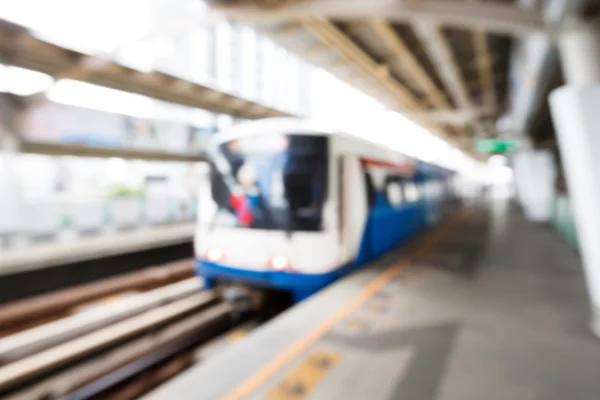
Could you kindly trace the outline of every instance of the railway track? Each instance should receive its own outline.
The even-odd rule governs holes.
[[[192,259],[186,259],[154,267],[147,268],[140,271],[124,274],[94,282],[73,287],[8,303],[0,307],[0,337],[33,327],[37,325],[67,316],[75,312],[77,307],[111,296],[117,295],[121,293],[146,291],[194,276]]]
[[[192,276],[191,262],[185,261],[144,271],[26,300],[0,308],[0,324],[9,324],[0,340],[0,399],[77,399],[102,398],[111,390],[110,398],[133,398],[195,362],[193,352],[204,342],[234,326],[250,314],[241,312],[236,302],[226,301],[218,290],[202,291],[200,279]],[[100,304],[82,309],[81,304],[101,300]],[[118,296],[110,301],[106,301],[107,296]],[[23,319],[30,319],[23,325]]]

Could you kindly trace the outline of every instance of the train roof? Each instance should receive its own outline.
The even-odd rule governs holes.
[[[288,133],[296,133],[320,135],[343,134],[341,131],[335,129],[329,124],[309,118],[279,117],[248,121],[244,122],[230,128],[225,129],[219,133],[215,139],[214,143],[222,143],[229,140],[258,134],[273,133],[285,134]]]
[[[351,134],[338,129],[331,124],[311,118],[283,117],[277,117],[257,120],[247,121],[226,129],[217,134],[211,141],[211,145],[217,145],[227,141],[258,134],[291,134],[338,135],[354,141],[361,142],[370,147],[388,152],[400,153],[404,156],[417,161],[426,166],[426,170],[445,171],[452,172],[448,169],[416,158],[360,136]]]

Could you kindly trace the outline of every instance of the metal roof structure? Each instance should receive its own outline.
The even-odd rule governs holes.
[[[385,6],[391,2],[373,1],[302,0],[290,1],[224,1],[212,0],[213,7],[228,18],[251,24],[278,43],[371,95],[392,110],[399,111],[440,136],[470,151],[472,137],[495,133],[494,122],[506,110],[508,65],[511,35],[544,30],[539,13],[518,10],[511,6],[512,0],[478,1],[405,1],[392,8]]]
[[[28,30],[16,25],[0,20],[0,62],[45,73],[57,79],[73,79],[142,95],[169,102],[249,119],[290,115],[288,113],[227,93],[158,71],[146,72],[133,69],[117,63],[107,56],[88,55],[61,47],[38,39]]]
[[[87,55],[40,40],[30,31],[17,25],[0,20],[0,63],[21,67],[45,73],[56,79],[72,79],[142,95],[168,102],[248,119],[283,116],[290,116],[286,112],[246,99],[164,73],[156,71],[146,72],[133,69],[117,63],[108,56]],[[114,157],[163,161],[202,161],[204,156],[197,154],[179,154],[156,151],[148,151],[32,141],[20,138],[19,145],[20,152],[50,155],[70,155],[92,157]]]
[[[594,2],[582,0],[547,0],[542,6],[525,8],[518,5],[519,0],[206,0],[211,8],[201,15],[190,15],[187,20],[177,20],[149,34],[158,36],[172,34],[205,24],[213,24],[224,20],[250,25],[279,44],[375,98],[391,110],[399,112],[471,155],[474,137],[497,136],[496,121],[507,111],[509,104],[509,65],[512,43],[531,34],[553,35],[565,27],[565,17]],[[108,55],[87,55],[40,40],[31,32],[18,26],[0,21],[0,62],[43,72],[57,78],[69,78],[135,93],[170,102],[251,119],[287,115],[282,111],[205,86],[156,71],[143,72],[118,64]],[[531,89],[542,93],[549,89],[537,81],[538,87]],[[534,107],[531,113],[538,112],[540,106]],[[549,12],[548,3],[556,3]]]
[[[212,13],[204,18],[204,23],[219,18],[250,24],[280,44],[376,98],[390,109],[400,112],[467,152],[472,152],[474,137],[497,136],[496,122],[507,110],[509,103],[509,65],[512,43],[522,37],[533,34],[553,35],[565,26],[565,16],[578,10],[587,2],[578,0],[562,1],[549,12],[541,7],[523,8],[514,0],[221,0],[211,0]]]

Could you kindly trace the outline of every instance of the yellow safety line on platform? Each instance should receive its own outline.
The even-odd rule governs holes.
[[[340,357],[338,353],[319,350],[311,353],[292,371],[270,390],[266,397],[269,400],[299,400],[305,398],[327,375],[339,361]]]
[[[247,336],[248,332],[248,331],[242,328],[232,331],[228,336],[228,338],[230,342],[235,342],[240,340]]]
[[[446,232],[453,225],[472,212],[465,211],[425,238],[421,244],[400,261],[387,269],[371,282],[357,295],[351,300],[340,308],[320,325],[293,344],[285,352],[280,353],[265,366],[249,377],[225,396],[223,400],[240,400],[249,396],[275,374],[333,328],[356,308],[372,296],[395,277],[409,261],[427,251],[438,242],[442,234]]]

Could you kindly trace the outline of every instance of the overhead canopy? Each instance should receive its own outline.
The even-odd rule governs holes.
[[[156,71],[146,72],[133,69],[117,63],[108,55],[104,57],[85,54],[58,46],[38,39],[33,32],[15,24],[0,20],[0,63],[29,69],[47,74],[56,79],[71,79],[138,94],[173,103],[230,115],[236,117],[251,119],[291,115],[289,113],[228,93]],[[70,155],[92,157],[119,157],[123,158],[168,161],[199,161],[204,158],[199,154],[179,154],[157,151],[148,151],[68,144],[31,141],[18,137],[20,152],[53,155]]]
[[[400,112],[427,129],[467,152],[472,152],[474,137],[497,136],[496,122],[509,108],[509,62],[512,42],[536,34],[552,34],[564,27],[565,21],[561,17],[589,2],[582,0],[550,0],[537,7],[524,7],[519,4],[537,4],[541,2],[520,0],[204,0],[212,9],[177,17],[153,29],[147,36],[174,35],[205,24],[212,24],[225,20],[251,25],[280,44],[375,98],[391,110]],[[144,95],[166,101],[246,118],[256,118],[285,115],[283,111],[160,72],[144,72],[118,64],[109,56],[91,56],[42,41],[26,29],[7,23],[0,23],[0,62],[37,70],[58,78],[75,79]],[[541,92],[539,81],[532,81],[533,90]]]
[[[496,136],[496,121],[507,111],[509,104],[509,64],[512,41],[534,34],[553,34],[566,23],[560,17],[582,5],[585,1],[552,1],[536,7],[537,2],[510,0],[208,0],[212,12],[190,19],[188,23],[210,23],[215,20],[224,19],[253,25],[285,47],[299,54],[374,97],[391,109],[405,114],[416,122],[466,151],[472,152],[474,138]],[[183,20],[176,29],[183,29]]]
[[[0,20],[0,62],[42,72],[57,79],[64,78],[78,80],[147,96],[160,100],[248,119],[290,115],[283,111],[249,100],[157,71],[147,72],[136,70],[119,64],[107,57],[91,56],[61,47],[38,39],[28,30],[16,25]]]

